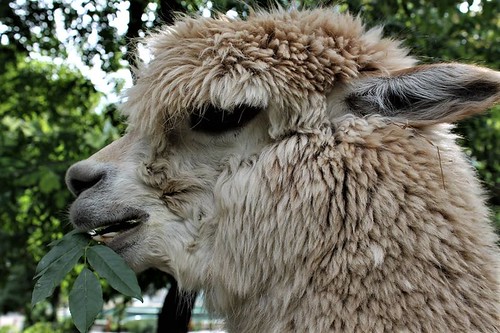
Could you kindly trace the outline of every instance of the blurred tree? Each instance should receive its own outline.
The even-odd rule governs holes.
[[[65,223],[64,211],[71,199],[63,184],[64,171],[72,162],[86,157],[117,136],[119,120],[113,105],[99,106],[102,112],[94,112],[101,96],[89,80],[75,70],[75,65],[62,66],[53,64],[77,58],[85,65],[93,66],[111,74],[128,65],[126,60],[132,60],[130,42],[150,28],[165,23],[172,23],[176,12],[195,12],[205,15],[231,10],[245,19],[251,6],[265,8],[279,4],[283,6],[309,7],[321,4],[339,11],[350,11],[363,17],[368,27],[384,24],[386,35],[405,40],[405,44],[424,62],[461,61],[500,69],[500,2],[496,0],[447,0],[432,2],[424,0],[352,0],[330,1],[299,0],[289,1],[247,0],[185,0],[75,1],[61,0],[31,1],[12,0],[0,2],[0,159],[2,191],[0,195],[0,253],[3,259],[0,263],[0,312],[28,307],[32,285],[31,278],[37,261],[47,250],[46,244],[71,228]],[[461,123],[457,130],[466,137],[464,144],[489,192],[496,222],[500,229],[500,107],[496,107],[487,114]],[[165,278],[149,271],[140,278],[143,284],[165,285]],[[50,62],[32,61],[29,57],[45,57]],[[115,83],[116,89],[120,89],[120,83]]]
[[[112,72],[127,64],[118,60],[125,52],[125,41],[139,36],[146,26],[152,26],[155,10],[168,21],[173,21],[173,10],[178,11],[184,8],[179,4],[173,6],[166,2],[137,1],[126,2],[130,10],[128,30],[120,33],[113,22],[126,9],[118,1],[98,4],[91,2],[77,4],[66,1],[13,1],[0,3],[0,89],[3,93],[0,102],[1,129],[0,138],[1,145],[0,166],[4,172],[0,176],[4,191],[1,192],[0,215],[2,220],[0,238],[0,252],[3,258],[0,268],[0,313],[10,311],[24,311],[28,317],[28,323],[33,320],[33,313],[44,315],[44,311],[32,312],[29,306],[33,284],[32,278],[37,261],[48,251],[47,244],[71,229],[63,213],[71,200],[71,196],[64,188],[64,175],[67,168],[74,162],[85,158],[118,136],[118,121],[113,104],[105,106],[104,112],[96,113],[95,109],[103,95],[97,93],[91,82],[76,70],[75,65],[60,66],[41,61],[30,60],[30,56],[48,59],[56,59],[56,64],[69,57],[68,49],[80,54],[81,61],[88,65],[101,64],[101,68]],[[141,278],[142,285],[152,285],[158,288],[166,285],[167,279],[150,271]],[[51,299],[53,309],[59,304],[58,291]],[[52,310],[49,317],[56,315]],[[112,291],[107,288],[108,297]]]
[[[0,2],[0,35],[2,44],[8,44],[17,51],[34,52],[52,58],[60,57],[66,59],[70,53],[75,48],[84,64],[91,66],[98,63],[105,72],[113,72],[127,65],[121,59],[131,60],[129,43],[139,36],[143,36],[146,29],[165,23],[172,23],[174,17],[173,13],[189,11],[196,12],[204,1],[200,0],[166,1],[155,0],[105,1],[90,1],[86,0],[72,1],[62,0],[40,1],[26,1],[13,0]]]
[[[26,59],[21,56],[14,59],[4,59],[0,56],[4,69],[0,74],[0,153],[0,180],[3,190],[0,194],[0,214],[1,218],[0,251],[2,258],[0,265],[0,312],[28,307],[33,285],[32,279],[36,263],[47,251],[46,245],[71,229],[64,222],[64,211],[71,197],[64,189],[64,172],[71,163],[87,156],[114,138],[118,137],[118,131],[104,115],[88,111],[95,109],[100,97],[90,82],[78,73],[65,67]]]

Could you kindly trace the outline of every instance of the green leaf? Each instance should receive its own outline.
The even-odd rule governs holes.
[[[63,236],[62,238],[55,240],[48,244],[49,247],[53,247],[60,243],[62,241],[71,237],[76,234],[82,234],[82,236],[85,236],[85,234],[75,229],[76,230],[73,230],[64,235]],[[90,240],[90,239],[88,236],[87,238]]]
[[[55,286],[53,282],[53,277],[49,275],[43,275],[35,284],[32,294],[32,297],[31,304],[33,308],[38,302],[48,297],[53,293]]]
[[[61,240],[52,243],[53,247],[40,261],[37,266],[34,279],[39,277],[46,272],[49,266],[61,260],[65,261],[64,260],[68,253],[75,249],[75,248],[83,250],[83,248],[89,243],[89,239],[85,234],[76,231],[72,231],[64,236]]]
[[[97,271],[99,275],[106,279],[109,284],[115,289],[125,295],[133,297],[141,301],[143,301],[135,273],[132,271],[121,257],[109,248],[101,245],[97,245],[89,248],[87,251],[87,259],[93,268]]]
[[[62,280],[75,265],[82,256],[84,252],[83,247],[73,247],[72,249],[65,253],[56,260],[51,263],[47,268],[42,270],[40,279],[36,283],[32,295],[32,306],[44,299],[52,294],[56,286],[58,286]]]
[[[84,268],[75,281],[75,282],[69,295],[69,308],[74,323],[77,329],[81,332],[87,332],[90,327],[101,310],[103,305],[103,298],[101,286],[98,279],[88,268]]]

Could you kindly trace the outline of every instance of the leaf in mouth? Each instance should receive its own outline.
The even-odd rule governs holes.
[[[35,279],[39,277],[47,271],[48,267],[55,263],[59,261],[63,261],[68,259],[68,252],[76,248],[83,250],[87,245],[89,241],[89,237],[82,233],[80,233],[73,231],[64,236],[63,238],[58,241],[53,243],[52,249],[41,259],[36,268],[36,274],[34,278]]]
[[[103,304],[102,290],[98,279],[93,272],[92,272],[87,268],[83,268],[82,272],[80,273],[75,282],[69,295],[69,308],[75,325],[80,332],[87,332],[102,308]]]
[[[124,260],[109,248],[101,245],[97,245],[88,249],[87,254],[87,258],[90,264],[98,273],[102,277],[106,279],[113,288],[125,295],[130,296],[142,301],[141,291],[134,273],[126,264]]]
[[[52,243],[53,247],[39,262],[34,279],[38,279],[35,285],[32,296],[32,306],[50,296],[55,288],[74,267],[79,264],[81,258],[84,257],[84,267],[74,284],[70,296],[70,309],[73,321],[80,332],[87,332],[102,307],[103,299],[98,278],[90,269],[89,263],[102,279],[106,279],[111,286],[123,294],[142,300],[141,291],[134,272],[130,269],[119,255],[109,248],[101,245],[96,245],[86,233],[72,231],[64,236],[61,240]],[[109,233],[117,227],[121,230],[127,230],[139,224],[140,220],[130,220],[120,224],[101,228],[100,232]]]
[[[79,259],[83,256],[84,252],[83,248],[75,247],[68,252],[67,252],[57,260],[52,263],[46,269],[41,271],[37,276],[41,276],[35,284],[32,295],[32,306],[51,295],[56,287],[73,268],[78,263]]]

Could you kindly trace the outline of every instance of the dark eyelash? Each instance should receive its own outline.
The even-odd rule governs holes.
[[[231,111],[216,107],[212,105],[210,105],[200,110],[194,111],[190,116],[190,125],[192,130],[211,133],[219,133],[230,130],[240,128],[252,119],[259,113],[261,109],[256,107],[245,105],[240,105],[236,107]]]

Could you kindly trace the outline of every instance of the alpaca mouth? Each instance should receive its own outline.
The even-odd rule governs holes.
[[[105,243],[110,241],[116,237],[126,232],[136,228],[145,220],[147,216],[145,217],[139,217],[121,221],[115,222],[111,224],[95,228],[88,231],[87,233],[96,241]]]

